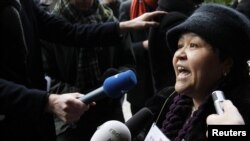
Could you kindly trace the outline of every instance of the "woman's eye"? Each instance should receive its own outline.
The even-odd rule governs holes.
[[[190,43],[190,48],[197,48],[198,46],[198,45],[194,43]]]

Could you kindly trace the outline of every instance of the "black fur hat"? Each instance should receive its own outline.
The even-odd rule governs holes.
[[[170,50],[174,52],[177,48],[177,43],[179,38],[182,33],[188,32],[192,32],[197,34],[205,40],[214,47],[219,48],[219,50],[231,57],[235,60],[245,61],[250,59],[250,22],[244,15],[237,11],[229,7],[223,5],[215,4],[204,4],[199,8],[186,20],[180,24],[176,26],[167,32],[167,42],[169,46]]]
[[[184,14],[188,14],[188,15],[194,11],[192,10],[195,10],[196,5],[197,5],[203,2],[205,0],[158,0],[158,5],[157,9],[160,10],[166,11],[169,12],[176,11],[180,12]]]

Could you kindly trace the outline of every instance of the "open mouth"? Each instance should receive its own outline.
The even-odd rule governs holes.
[[[191,71],[186,68],[186,67],[179,65],[178,64],[176,71],[177,69],[177,79],[183,79],[187,77],[192,73],[189,72]]]

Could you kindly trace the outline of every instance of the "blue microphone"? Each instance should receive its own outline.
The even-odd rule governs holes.
[[[109,77],[104,80],[103,86],[100,87],[90,92],[85,95],[80,97],[79,99],[83,102],[87,104],[91,103],[92,102],[106,97],[115,98],[121,97],[123,95],[128,91],[134,87],[137,83],[137,81],[136,76],[134,72],[130,70],[126,70],[128,71],[125,71]]]

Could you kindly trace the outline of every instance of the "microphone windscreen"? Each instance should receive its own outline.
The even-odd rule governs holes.
[[[148,108],[144,107],[131,117],[125,124],[127,126],[131,133],[132,138],[136,136],[146,127],[151,123],[152,123],[153,119],[153,113]]]
[[[127,91],[131,89],[137,84],[137,80],[136,76],[134,72],[130,70],[126,70],[128,71],[122,72],[120,73],[115,75],[108,78],[104,81],[103,86],[104,91],[107,95],[108,96],[112,98],[117,98],[121,96],[127,92]]]
[[[119,121],[113,120],[106,122],[99,127],[92,137],[90,141],[131,141],[131,135],[129,130],[127,126],[123,123]]]

